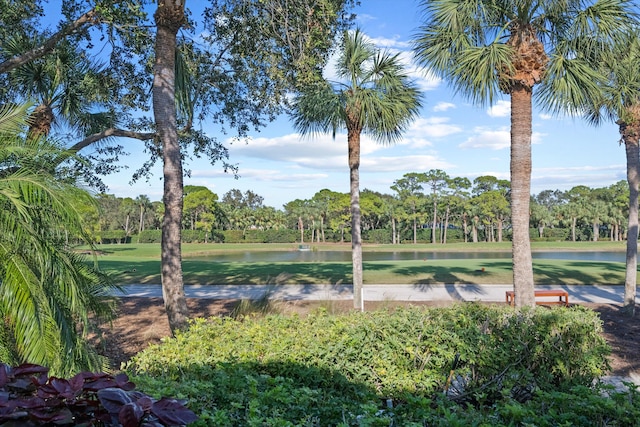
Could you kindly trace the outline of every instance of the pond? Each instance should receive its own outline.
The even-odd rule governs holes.
[[[202,260],[215,262],[351,262],[351,251],[303,251],[293,250],[291,251],[254,251],[234,252],[203,257],[190,257],[189,260]],[[511,252],[448,252],[426,251],[385,251],[369,252],[363,251],[363,261],[400,261],[429,259],[434,260],[459,259],[511,259]],[[625,252],[605,252],[601,251],[591,252],[545,251],[532,253],[533,259],[547,259],[570,260],[615,262],[625,262]]]

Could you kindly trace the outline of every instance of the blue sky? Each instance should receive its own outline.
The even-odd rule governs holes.
[[[491,175],[509,180],[509,100],[506,96],[489,108],[471,105],[466,99],[456,96],[446,82],[435,79],[411,62],[410,41],[420,23],[420,13],[417,0],[365,0],[355,11],[358,15],[357,25],[381,48],[401,53],[412,75],[424,92],[423,108],[420,116],[405,133],[403,139],[392,145],[376,143],[366,136],[362,138],[360,187],[391,194],[391,185],[406,173],[442,169],[452,177],[458,176],[473,179],[482,175]],[[185,168],[191,170],[191,176],[185,178],[185,184],[206,186],[220,197],[230,189],[250,190],[264,197],[265,205],[281,208],[284,203],[296,199],[309,199],[318,191],[325,188],[340,192],[349,192],[346,134],[337,134],[334,141],[330,134],[304,138],[296,134],[286,117],[281,117],[245,142],[228,142],[231,163],[238,165],[240,178],[236,179],[204,160],[186,164]],[[534,107],[532,156],[533,160],[532,193],[548,189],[567,190],[577,185],[600,187],[625,179],[625,150],[620,144],[617,126],[609,123],[596,129],[580,119],[544,115]],[[130,175],[144,160],[144,156],[132,150],[132,155],[124,160],[130,169],[105,178],[110,193],[120,197],[134,197],[144,193],[154,201],[162,198],[161,168],[157,167],[155,175],[149,182],[142,181],[129,185]]]

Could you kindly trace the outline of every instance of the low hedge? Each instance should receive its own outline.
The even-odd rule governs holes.
[[[607,371],[608,348],[601,334],[601,322],[596,313],[580,307],[516,311],[507,307],[468,303],[446,308],[403,308],[398,310],[330,315],[320,311],[305,317],[274,315],[241,319],[217,318],[195,320],[188,330],[135,356],[126,368],[141,388],[154,396],[171,392],[189,400],[191,408],[202,417],[199,425],[386,425],[403,420],[398,425],[468,425],[485,422],[489,425],[510,425],[514,419],[531,420],[531,411],[549,400],[552,393],[565,393],[570,397],[576,388],[590,389],[587,398],[576,397],[575,409],[589,399],[599,402],[599,394],[590,387],[593,381]],[[464,412],[465,424],[439,424],[435,421],[449,414]],[[551,425],[574,410],[569,404],[557,418],[547,413],[548,422],[536,425]],[[593,411],[606,410],[591,401]]]

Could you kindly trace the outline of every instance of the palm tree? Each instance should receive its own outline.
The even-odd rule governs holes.
[[[422,0],[426,21],[420,29],[415,42],[416,55],[419,62],[437,75],[449,81],[458,92],[480,104],[491,104],[501,91],[511,97],[511,187],[513,274],[516,307],[535,306],[533,274],[529,235],[529,213],[531,166],[532,98],[535,86],[561,76],[564,84],[555,86],[556,91],[567,92],[562,98],[578,103],[583,90],[596,90],[597,74],[579,50],[592,47],[585,41],[606,40],[629,20],[632,4],[630,0],[585,1],[571,0],[530,1],[524,0]]]
[[[0,113],[0,261],[0,317],[5,325],[0,336],[0,359],[11,364],[27,362],[49,366],[56,375],[66,375],[83,370],[100,370],[105,368],[104,362],[84,339],[91,313],[98,318],[113,318],[113,307],[105,297],[114,288],[108,278],[93,268],[79,255],[66,246],[67,232],[86,237],[82,227],[81,207],[93,201],[88,193],[66,183],[61,183],[49,169],[53,161],[66,156],[58,148],[40,139],[23,139],[27,108],[15,109],[1,108]]]
[[[606,77],[598,91],[593,91],[585,95],[593,97],[592,102],[581,106],[590,124],[598,125],[607,119],[619,125],[620,141],[625,145],[627,181],[629,192],[628,231],[627,235],[625,289],[623,305],[633,316],[635,308],[637,273],[638,217],[638,197],[640,186],[640,75],[638,71],[640,67],[640,31],[626,33],[624,38],[614,45],[609,60],[599,60],[596,65]],[[562,108],[562,104],[555,104],[558,108]]]
[[[57,124],[67,132],[73,129],[80,138],[113,125],[115,115],[109,112],[108,102],[109,98],[109,82],[100,64],[90,62],[84,53],[67,40],[60,42],[52,54],[26,63],[15,68],[8,73],[8,80],[18,99],[22,99],[26,102],[34,102],[36,105],[30,116],[29,134],[34,137],[50,134],[53,125]],[[34,49],[44,43],[44,38],[40,36],[32,39],[18,38],[8,40],[1,48],[7,56],[14,56]]]
[[[358,29],[352,32],[344,32],[341,50],[336,67],[338,76],[346,81],[331,83],[325,80],[294,98],[294,126],[303,134],[314,132],[332,132],[335,138],[337,129],[346,129],[348,146],[348,163],[350,171],[351,218],[354,307],[363,309],[362,282],[362,247],[360,225],[361,219],[359,189],[360,139],[362,131],[381,141],[396,141],[408,124],[417,116],[420,106],[420,92],[404,71],[399,56],[377,51]]]
[[[178,0],[158,0],[158,5],[154,16],[157,26],[155,45],[155,54],[154,75],[152,91],[154,117],[159,140],[162,146],[164,188],[163,197],[165,208],[162,227],[161,256],[161,277],[164,303],[172,333],[187,327],[189,314],[184,292],[181,250],[181,226],[183,211],[183,170],[181,149],[178,137],[176,97],[176,62],[177,32],[185,22],[184,1]]]
[[[135,200],[135,201],[140,209],[138,235],[140,238],[140,235],[145,228],[144,219],[145,221],[145,215],[148,211],[152,209],[152,205],[150,200],[147,195],[139,195]]]

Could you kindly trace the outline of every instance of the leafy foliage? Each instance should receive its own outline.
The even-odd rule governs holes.
[[[5,364],[0,364],[0,426],[112,426],[135,427],[142,425],[147,426],[176,426],[185,425],[198,419],[193,412],[185,408],[183,404],[173,399],[163,398],[157,401],[138,391],[133,391],[135,387],[125,374],[111,375],[100,373],[81,372],[69,379],[53,377],[47,378],[48,369],[39,365],[25,364],[13,368]]]
[[[85,369],[102,369],[103,361],[83,339],[88,326],[90,313],[100,320],[110,319],[113,315],[113,308],[106,297],[114,286],[110,279],[94,267],[87,264],[85,258],[69,249],[66,238],[70,235],[85,237],[79,207],[92,202],[88,193],[70,184],[57,180],[50,164],[57,164],[55,160],[69,155],[56,146],[40,139],[24,140],[21,136],[27,107],[13,110],[6,108],[0,113],[0,261],[0,317],[3,321],[5,330],[0,340],[0,352],[9,357],[2,360],[15,364],[26,361],[48,365],[58,375]]]
[[[247,425],[253,423],[275,425],[375,425],[390,425],[392,418],[404,426],[414,422],[430,425],[471,425],[442,423],[446,419],[453,420],[463,411],[469,411],[459,420],[481,420],[492,411],[498,425],[508,424],[506,414],[515,408],[524,412],[550,401],[552,392],[572,396],[576,388],[587,390],[572,403],[574,409],[588,399],[594,399],[594,413],[605,409],[591,383],[606,372],[608,348],[599,333],[601,324],[596,314],[583,308],[515,311],[509,308],[470,303],[447,308],[428,309],[412,308],[331,316],[321,311],[304,318],[275,315],[260,317],[200,319],[191,324],[190,329],[137,355],[127,367],[141,387],[154,395],[172,390],[180,397],[189,397],[193,409],[202,416],[202,425]],[[559,420],[552,413],[548,420]],[[360,424],[363,418],[372,424]]]

